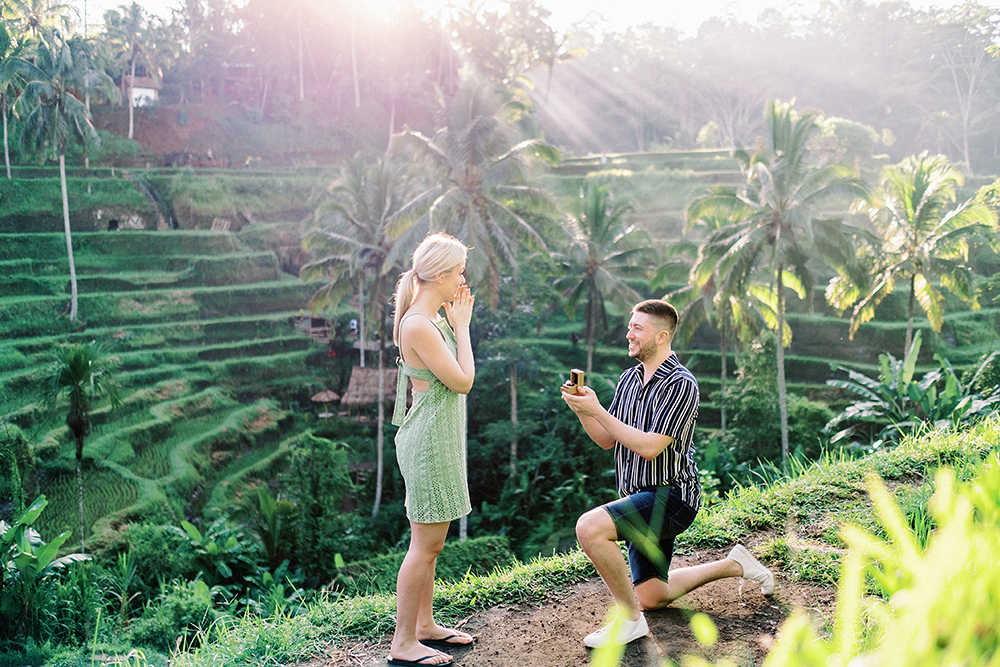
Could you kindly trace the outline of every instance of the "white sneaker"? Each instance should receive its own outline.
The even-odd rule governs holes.
[[[648,634],[649,628],[644,615],[640,614],[639,620],[633,621],[620,618],[616,619],[606,626],[584,637],[584,645],[589,648],[599,648],[610,643],[622,645],[627,644]],[[612,636],[616,628],[617,632]]]
[[[742,576],[744,579],[757,582],[761,584],[761,592],[766,595],[773,593],[774,587],[774,578],[772,573],[766,568],[755,558],[750,553],[742,544],[736,544],[729,554],[728,558],[737,562],[741,565],[743,572]]]

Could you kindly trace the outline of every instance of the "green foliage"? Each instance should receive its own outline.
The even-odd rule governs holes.
[[[341,509],[345,495],[353,488],[347,472],[348,464],[347,453],[342,445],[306,433],[291,449],[287,482],[292,497],[300,509],[296,523],[297,545],[295,559],[304,569],[307,581],[314,584],[324,584],[335,578],[336,570],[332,555],[344,551],[345,529],[349,518],[342,514]]]
[[[983,464],[969,483],[957,482],[954,470],[940,469],[935,476],[936,490],[929,504],[930,513],[938,527],[923,543],[919,534],[909,526],[902,511],[878,477],[869,476],[866,483],[875,508],[881,535],[853,526],[844,527],[843,536],[849,549],[839,578],[836,618],[832,638],[818,636],[804,611],[795,611],[779,632],[779,640],[764,664],[770,667],[792,667],[850,663],[860,660],[871,666],[907,664],[919,667],[948,664],[993,665],[1000,640],[1000,616],[995,602],[1000,596],[1000,575],[996,568],[996,554],[1000,548],[1000,533],[995,529],[1000,516],[1000,459],[995,454]]]
[[[131,554],[130,559],[136,564],[136,578],[133,589],[140,595],[140,599],[152,600],[160,590],[160,583],[185,578],[192,578],[198,572],[195,553],[187,536],[163,526],[140,523],[134,523],[129,525],[124,534],[124,547]],[[112,551],[107,555],[111,556],[121,552]]]
[[[6,639],[25,637],[44,639],[54,630],[49,621],[53,612],[52,589],[55,573],[68,565],[89,559],[83,554],[72,554],[57,558],[59,549],[70,536],[69,532],[62,533],[48,544],[32,526],[48,503],[43,494],[10,525],[0,520],[0,599],[1,635]]]
[[[915,370],[922,334],[918,331],[904,359],[898,360],[889,353],[880,355],[880,372],[877,380],[852,370],[839,367],[849,375],[850,380],[828,380],[827,384],[845,389],[862,397],[829,422],[825,431],[830,432],[845,421],[850,425],[834,435],[830,443],[861,435],[861,445],[875,448],[897,442],[902,435],[926,426],[938,429],[951,428],[997,412],[996,404],[1000,402],[1000,392],[987,390],[983,396],[973,390],[976,377],[1000,354],[994,353],[985,359],[969,383],[963,384],[948,361],[935,354],[941,369],[927,373],[919,380],[915,380]],[[870,445],[864,439],[869,438]]]
[[[482,576],[497,568],[507,567],[516,562],[508,541],[505,537],[488,536],[462,541],[447,541],[437,560],[435,576],[444,583],[458,581],[468,574]],[[348,563],[339,569],[335,587],[347,595],[371,595],[395,591],[397,574],[406,552],[395,552],[362,561]]]
[[[145,610],[141,618],[134,622],[129,633],[132,642],[139,645],[152,647],[166,653],[180,646],[189,648],[197,645],[210,631],[215,623],[224,616],[214,605],[215,592],[201,579],[192,582],[176,581],[162,585],[160,594]]]
[[[0,423],[0,507],[4,507],[3,515],[10,511],[15,515],[22,513],[25,502],[23,480],[25,474],[32,476],[33,458],[30,448],[22,430],[14,424]]]
[[[207,526],[202,534],[191,522],[181,521],[181,529],[171,525],[165,528],[189,539],[189,548],[193,551],[198,571],[204,576],[206,582],[213,587],[229,588],[234,592],[241,589],[245,577],[253,571],[254,563],[252,556],[253,551],[249,541],[239,528],[229,524],[229,516],[222,516]]]
[[[777,390],[777,380],[775,367],[776,343],[774,336],[766,335],[754,340],[746,352],[737,355],[737,382],[727,387],[724,400],[730,408],[731,426],[724,439],[727,447],[731,448],[738,463],[751,463],[758,461],[778,461],[781,457],[781,437],[778,407],[774,400]],[[821,444],[818,435],[833,414],[825,404],[792,394],[788,400],[789,442],[790,450],[808,458],[815,458],[820,454]]]

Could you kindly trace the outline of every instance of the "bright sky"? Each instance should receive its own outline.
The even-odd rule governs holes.
[[[648,22],[677,27],[684,35],[694,35],[702,22],[714,16],[732,16],[753,23],[765,8],[774,8],[810,14],[819,6],[819,0],[622,0],[613,3],[608,0],[540,0],[540,4],[552,11],[551,24],[557,31],[563,31],[570,25],[581,20],[591,12],[604,18],[610,27],[617,29]],[[100,24],[105,10],[124,4],[130,4],[130,0],[66,0],[82,13],[86,1],[88,24]],[[148,12],[167,18],[171,15],[170,9],[181,5],[180,0],[137,0]],[[959,5],[961,0],[911,0],[911,5],[922,8]],[[353,0],[375,11],[385,11],[392,7],[396,0]],[[420,0],[421,4],[429,9],[446,5],[450,0]],[[980,0],[982,4],[1000,9],[1000,0]],[[464,0],[457,0],[454,4],[464,4]]]

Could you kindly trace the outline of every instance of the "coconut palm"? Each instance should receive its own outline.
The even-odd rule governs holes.
[[[122,92],[123,101],[128,105],[129,127],[128,138],[132,139],[134,135],[134,110],[133,89],[137,65],[143,67],[146,71],[155,76],[157,71],[153,56],[153,49],[151,44],[153,28],[149,19],[139,5],[133,1],[132,5],[119,7],[123,11],[111,10],[105,13],[106,33],[112,47],[118,51],[115,63],[121,72]]]
[[[866,197],[866,193],[853,169],[845,165],[817,162],[808,148],[809,139],[819,130],[815,114],[798,114],[790,104],[769,99],[764,114],[766,135],[753,153],[742,150],[735,152],[747,182],[737,188],[719,188],[701,199],[699,206],[730,208],[747,206],[748,216],[718,230],[711,242],[719,251],[718,273],[740,293],[757,283],[769,286],[767,290],[755,290],[761,299],[774,304],[775,330],[782,332],[781,343],[776,347],[783,464],[788,465],[788,423],[784,365],[784,348],[788,343],[784,318],[785,288],[792,288],[803,298],[811,296],[814,279],[807,265],[813,254],[830,247],[841,247],[839,223],[819,221],[814,218],[819,204],[840,197]],[[832,237],[821,243],[816,242],[819,236]],[[811,250],[804,244],[813,239]]]
[[[964,175],[942,155],[928,155],[926,151],[883,169],[877,197],[870,203],[861,204],[862,211],[867,212],[877,231],[877,236],[863,235],[858,250],[861,259],[871,265],[871,281],[860,285],[842,277],[835,278],[828,290],[828,301],[842,310],[854,305],[849,329],[852,338],[860,325],[872,319],[879,303],[895,290],[897,281],[904,280],[909,283],[908,317],[904,350],[909,350],[912,342],[915,304],[919,303],[935,331],[941,331],[944,301],[940,292],[932,283],[932,278],[939,278],[941,286],[978,309],[972,268],[968,264],[969,243],[974,237],[991,232],[996,237],[997,212],[987,204],[972,199],[949,209],[956,199],[956,189],[964,184]]]
[[[545,190],[528,185],[528,171],[532,157],[539,157],[555,162],[558,158],[557,150],[536,138],[513,143],[514,124],[526,111],[525,104],[508,92],[500,93],[487,84],[469,80],[464,83],[451,100],[438,99],[441,106],[439,128],[432,138],[407,130],[397,137],[396,146],[413,148],[430,163],[436,186],[431,192],[433,200],[425,215],[421,216],[401,240],[393,255],[406,255],[430,231],[447,231],[475,249],[478,259],[469,263],[469,282],[476,288],[485,289],[494,307],[498,304],[502,275],[510,275],[516,280],[518,272],[517,251],[520,246],[543,251],[547,246],[524,212],[529,209],[551,211],[555,208]]]
[[[385,348],[391,337],[386,335],[386,324],[389,318],[389,305],[402,265],[390,258],[401,234],[405,232],[425,197],[414,196],[414,181],[406,170],[385,156],[371,164],[358,154],[342,167],[340,175],[320,198],[313,219],[313,230],[306,235],[303,246],[318,259],[301,267],[300,278],[305,282],[320,280],[325,283],[313,295],[309,303],[314,312],[320,309],[334,309],[352,297],[357,289],[362,322],[359,338],[362,364],[369,335],[364,324],[365,318],[373,322],[379,344],[379,398],[378,405],[376,494],[372,516],[373,522],[379,511],[383,473],[384,409],[384,370]]]
[[[6,172],[8,180],[12,180],[10,161],[8,134],[8,109],[10,99],[21,90],[25,81],[42,76],[42,72],[27,60],[20,57],[25,43],[15,44],[12,39],[5,23],[0,23],[0,112],[3,118],[3,141]]]
[[[447,101],[439,94],[440,113],[439,128],[432,138],[413,131],[402,132],[395,143],[398,148],[410,147],[429,162],[436,186],[429,194],[433,199],[426,214],[417,219],[394,250],[393,259],[411,251],[429,231],[447,231],[474,249],[475,257],[467,266],[469,283],[475,289],[484,290],[494,308],[498,305],[502,276],[509,275],[513,283],[512,301],[516,301],[518,274],[517,251],[522,247],[548,254],[547,247],[526,211],[554,211],[554,205],[546,191],[529,185],[528,173],[532,157],[556,162],[559,151],[538,139],[529,139],[514,143],[516,122],[526,113],[526,105],[510,90],[498,91],[487,83],[469,79],[460,86],[454,97]],[[517,363],[510,364],[511,395],[512,451],[517,450]],[[459,531],[464,536],[465,517]]]
[[[86,436],[90,433],[91,415],[97,404],[106,398],[112,410],[120,407],[119,388],[116,376],[116,361],[108,356],[101,345],[95,342],[61,346],[56,352],[46,380],[46,396],[50,404],[55,405],[65,395],[68,405],[66,423],[72,433],[75,444],[79,498],[80,530],[80,552],[84,553],[85,526],[83,509],[84,491],[82,471],[83,450]]]
[[[656,262],[656,254],[652,246],[652,240],[647,232],[627,223],[626,216],[634,210],[631,202],[614,198],[608,185],[589,180],[581,188],[579,196],[570,203],[572,244],[558,262],[565,275],[555,281],[555,288],[562,290],[568,315],[573,318],[580,302],[584,302],[585,314],[585,336],[587,343],[587,374],[591,374],[595,339],[599,332],[606,330],[608,310],[619,312],[642,299],[641,295],[624,280],[629,277],[645,279]]]
[[[23,116],[22,149],[30,148],[43,153],[47,157],[57,157],[59,161],[64,223],[67,245],[71,288],[70,321],[76,323],[78,294],[70,224],[65,162],[66,145],[75,138],[85,143],[89,139],[99,145],[100,139],[91,122],[90,114],[71,88],[73,84],[85,80],[111,98],[115,97],[113,83],[106,74],[80,67],[89,62],[85,54],[86,42],[77,38],[67,41],[59,30],[48,30],[38,43],[35,60],[39,75],[26,84],[18,100]]]
[[[687,286],[664,297],[678,308],[680,319],[675,337],[682,345],[690,340],[699,326],[706,322],[714,322],[720,333],[720,431],[725,436],[727,424],[725,397],[728,373],[728,354],[730,334],[734,334],[737,342],[746,345],[763,329],[774,329],[778,326],[771,285],[737,280],[736,272],[719,274],[720,263],[728,249],[724,243],[718,243],[718,236],[725,238],[727,233],[721,231],[751,215],[751,209],[739,200],[728,200],[726,204],[704,205],[702,198],[692,203],[687,212],[688,220],[686,231],[698,230],[707,235],[707,239],[697,248],[697,256],[690,265]],[[791,328],[784,324],[783,338],[790,340]]]

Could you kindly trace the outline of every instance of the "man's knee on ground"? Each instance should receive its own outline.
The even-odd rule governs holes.
[[[582,547],[586,549],[588,545],[601,541],[614,541],[618,537],[611,517],[603,507],[597,507],[583,514],[578,520],[576,526],[577,537]]]
[[[668,583],[658,579],[651,579],[641,583],[635,587],[636,596],[639,603],[643,610],[657,610],[665,607],[673,601],[669,594]]]

